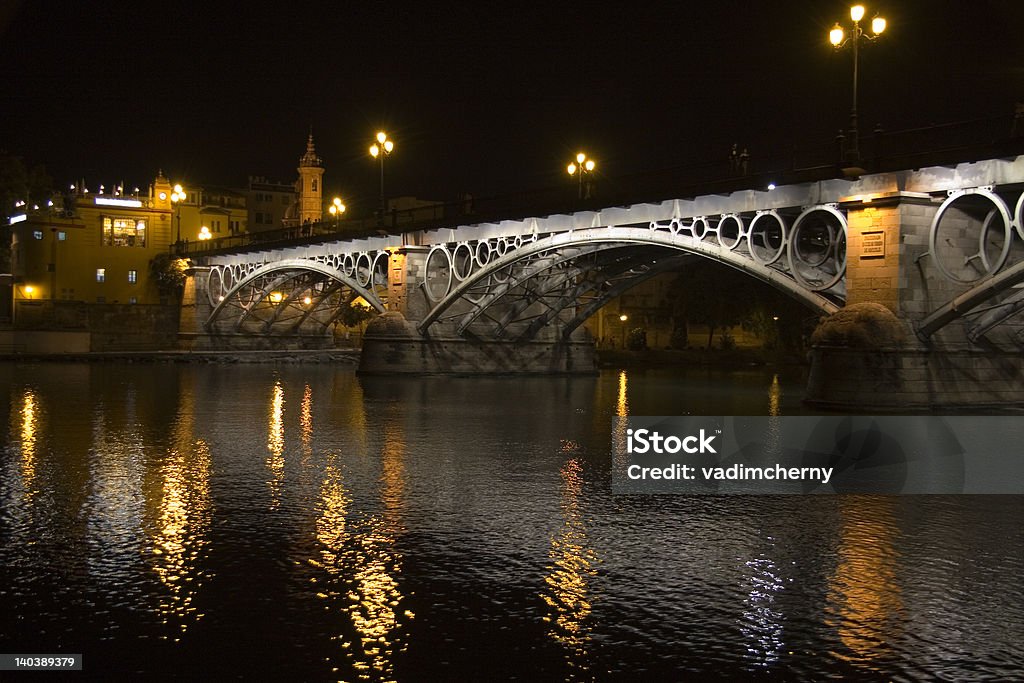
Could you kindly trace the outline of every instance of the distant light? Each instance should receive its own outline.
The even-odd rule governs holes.
[[[69,187],[70,190],[73,191],[76,189],[74,184],[71,184]]]
[[[270,300],[274,303],[280,303],[283,299],[283,294],[280,292],[274,291],[276,292],[272,292],[269,296]]]
[[[106,198],[98,196],[94,198],[94,204],[96,205],[113,206],[138,208],[142,206],[142,202],[140,200],[132,199],[126,199]]]
[[[854,22],[858,22],[863,18],[865,13],[865,9],[863,5],[855,5],[850,8],[850,14],[851,18]]]
[[[15,215],[10,217],[9,221],[9,225],[13,225],[20,222],[27,220],[27,215],[23,214],[18,214],[20,215]]]
[[[52,207],[53,206],[53,202],[52,200],[48,200],[47,205],[48,207]]]
[[[19,200],[15,202],[15,207],[20,207],[25,205],[25,202],[21,200]]]
[[[773,321],[777,321],[779,320],[779,316],[777,315],[775,315],[772,317]]]
[[[619,316],[619,320],[622,322],[624,322],[628,320],[628,316],[625,314],[623,314]]]
[[[39,206],[36,204],[33,205],[33,210],[39,210]]]
[[[306,296],[305,298],[304,296],[303,303],[306,305],[310,305],[312,301],[312,300],[310,296]]]
[[[201,228],[198,237],[199,240],[208,240],[212,238],[212,235],[208,227],[204,225]]]
[[[769,183],[767,186],[767,190],[770,191],[776,189],[776,185],[773,183]]]

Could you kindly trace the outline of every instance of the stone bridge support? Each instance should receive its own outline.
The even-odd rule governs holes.
[[[428,247],[406,246],[393,252],[389,264],[388,310],[368,324],[364,337],[359,372],[366,374],[526,374],[558,373],[591,374],[596,372],[596,356],[593,342],[581,331],[579,339],[563,340],[553,336],[523,342],[477,338],[457,334],[453,325],[434,324],[424,335],[416,328],[433,306],[426,293]]]
[[[950,204],[950,192],[925,193],[897,189],[877,196],[855,197],[844,203],[848,216],[847,306],[820,323],[813,340],[807,401],[824,407],[893,410],[964,406],[1024,405],[1024,358],[1021,341],[1024,336],[1019,314],[982,336],[971,334],[976,325],[972,316],[958,318],[940,328],[923,335],[923,324],[933,313],[994,275],[1003,249],[1020,261],[1022,245],[1011,229],[1012,218],[1003,222],[987,196],[967,197]],[[997,296],[980,308],[1003,306]]]

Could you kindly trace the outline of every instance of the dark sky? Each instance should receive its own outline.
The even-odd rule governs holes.
[[[325,188],[358,201],[377,195],[378,169],[365,152],[375,130],[383,126],[397,142],[385,169],[388,192],[445,200],[466,191],[482,196],[569,183],[564,167],[579,147],[598,159],[600,172],[612,177],[725,157],[732,142],[748,146],[754,158],[794,146],[827,145],[849,117],[852,53],[832,51],[825,37],[834,20],[848,18],[848,3],[827,1],[670,3],[503,3],[314,3],[224,3],[213,0],[202,5],[18,2],[0,9],[0,148],[46,166],[59,184],[84,176],[92,186],[121,180],[145,187],[158,169],[193,183],[242,185],[250,173],[291,181],[311,125],[326,168]],[[894,1],[868,6],[868,18],[879,10],[890,22],[885,38],[862,50],[860,110],[865,130],[878,123],[891,130],[1009,113],[1024,94],[1024,2]]]

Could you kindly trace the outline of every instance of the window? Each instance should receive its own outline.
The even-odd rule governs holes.
[[[146,226],[144,221],[125,217],[105,217],[103,219],[103,245],[110,246],[145,247],[146,239]]]
[[[128,282],[133,284],[137,282],[137,270],[128,270]]]
[[[105,281],[105,268],[96,268],[96,281],[101,283]]]
[[[43,231],[39,230],[35,230],[34,232],[33,230],[33,238],[37,240],[42,240],[43,238]]]
[[[317,188],[318,184],[317,179],[313,178],[311,182],[311,191],[315,193],[316,191],[317,193]]]
[[[57,239],[60,241],[65,241],[67,237],[67,235],[66,231],[58,231],[57,235]]]
[[[128,303],[131,304],[136,304],[137,302],[137,298],[133,296],[131,297],[129,297],[129,299]]]

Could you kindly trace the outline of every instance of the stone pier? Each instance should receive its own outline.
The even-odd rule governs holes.
[[[932,332],[921,325],[935,311],[998,274],[996,266],[1001,257],[1009,263],[1022,258],[1022,242],[1013,230],[1013,207],[1019,204],[1019,190],[1003,189],[1000,183],[1023,172],[1020,161],[993,160],[944,168],[870,176],[854,186],[854,193],[840,205],[848,211],[847,306],[818,326],[811,354],[812,365],[806,399],[811,404],[840,409],[887,410],[1024,405],[1024,328],[1018,315],[978,336],[975,316],[961,317]],[[953,188],[979,188],[965,192]]]

